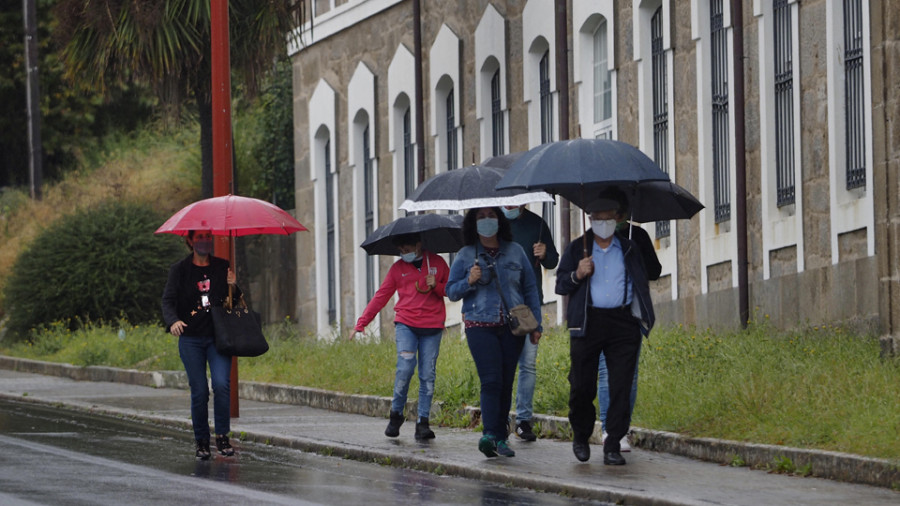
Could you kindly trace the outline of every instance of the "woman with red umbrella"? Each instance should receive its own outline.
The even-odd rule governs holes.
[[[211,306],[221,306],[228,295],[229,285],[234,286],[236,279],[234,271],[229,268],[229,261],[212,256],[213,238],[210,230],[191,231],[185,236],[185,243],[191,251],[190,255],[171,266],[162,299],[162,312],[167,331],[178,338],[179,353],[185,368],[191,392],[191,415],[196,444],[196,457],[202,461],[210,458],[210,430],[208,420],[208,403],[209,395],[206,372],[208,363],[214,398],[214,418],[217,450],[224,456],[235,455],[228,437],[230,430],[230,375],[232,358],[219,353],[215,345],[213,321],[210,312]]]

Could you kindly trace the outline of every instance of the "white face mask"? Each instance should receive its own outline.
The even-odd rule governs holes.
[[[607,220],[592,220],[591,225],[593,233],[603,239],[611,238],[615,231],[617,223],[615,219],[609,219]]]

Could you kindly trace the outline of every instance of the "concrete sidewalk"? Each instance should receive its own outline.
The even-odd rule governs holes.
[[[623,504],[723,504],[746,505],[773,504],[838,504],[895,505],[900,503],[900,493],[887,488],[815,478],[803,478],[727,466],[668,453],[637,448],[625,455],[629,465],[618,467],[602,465],[602,448],[594,445],[592,460],[580,464],[571,453],[571,442],[543,439],[530,444],[511,438],[517,457],[487,459],[476,450],[479,434],[468,430],[435,427],[437,439],[420,443],[413,439],[414,422],[405,423],[397,440],[384,437],[385,411],[378,411],[379,417],[336,411],[362,411],[381,408],[382,397],[346,396],[330,392],[241,382],[241,395],[258,399],[242,399],[240,417],[231,422],[239,453],[241,442],[252,441],[360,460],[488,481],[570,496]],[[140,420],[186,430],[190,428],[188,391],[170,387],[184,381],[178,373],[149,373],[101,368],[84,368],[0,357],[0,397],[53,405],[107,415]],[[676,435],[639,431],[634,435],[640,445],[694,447],[707,454],[742,449],[739,455],[770,451],[765,445],[746,445],[714,440],[689,440]],[[866,469],[876,477],[869,481],[900,482],[898,466],[890,462],[835,453],[799,451],[817,457],[834,474],[839,468]],[[276,401],[306,399],[308,404],[331,404],[332,409]],[[185,434],[185,458],[192,456],[191,435]],[[795,450],[781,447],[781,455],[791,455]]]

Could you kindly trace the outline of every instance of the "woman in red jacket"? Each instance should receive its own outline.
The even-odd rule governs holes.
[[[433,439],[435,435],[429,426],[429,416],[434,390],[436,365],[445,319],[444,298],[449,269],[442,257],[422,249],[422,243],[419,234],[405,234],[394,238],[393,242],[398,248],[401,258],[392,265],[383,282],[357,322],[353,334],[363,331],[396,292],[399,296],[395,307],[395,337],[397,353],[397,362],[392,403],[385,435],[389,437],[397,437],[404,418],[404,412],[410,380],[416,368],[417,356],[419,381],[418,414],[415,431],[415,440]]]

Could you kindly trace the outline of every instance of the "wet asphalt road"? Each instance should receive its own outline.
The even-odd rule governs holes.
[[[225,504],[330,504],[353,505],[391,504],[396,505],[429,504],[538,505],[597,504],[470,480],[353,461],[256,444],[235,442],[237,456],[230,458],[218,456],[204,462],[193,458],[191,433],[129,421],[31,404],[0,400],[0,505],[52,504],[57,505],[121,505],[192,504],[210,501]]]

